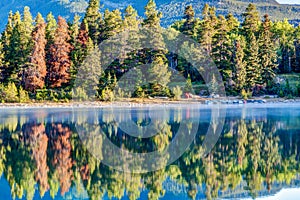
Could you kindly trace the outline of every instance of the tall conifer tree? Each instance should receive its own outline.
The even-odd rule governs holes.
[[[103,39],[99,38],[99,32],[102,28],[103,22],[101,14],[99,10],[100,10],[100,0],[89,0],[89,2],[83,21],[87,24],[89,32],[89,35],[95,44],[99,41],[100,43],[102,40]]]
[[[276,51],[274,45],[273,36],[271,30],[271,22],[268,15],[264,15],[264,20],[261,27],[259,39],[259,56],[261,69],[262,77],[262,82],[268,84],[266,85],[273,84],[273,78],[275,77],[275,73],[274,71],[277,67],[277,58]]]
[[[47,41],[46,40],[45,29],[46,25],[41,18],[37,18],[36,21],[37,24],[32,34],[33,42],[33,50],[30,58],[30,62],[29,66],[25,69],[25,76],[23,81],[25,84],[25,89],[29,91],[34,92],[38,89],[40,89],[44,87],[45,83],[45,79],[47,71],[46,64],[46,56],[45,49]]]
[[[242,37],[239,38],[238,37],[234,43],[233,62],[235,87],[238,92],[241,92],[242,89],[245,89],[247,79],[247,75],[246,66],[244,49],[245,47],[245,39]]]
[[[58,26],[55,32],[53,45],[52,43],[49,50],[50,52],[50,59],[48,65],[48,71],[47,76],[48,86],[51,88],[58,88],[63,86],[69,83],[71,77],[70,76],[70,72],[71,62],[70,58],[71,44],[69,43],[70,39],[68,25],[65,20],[65,19],[60,16],[58,18]]]

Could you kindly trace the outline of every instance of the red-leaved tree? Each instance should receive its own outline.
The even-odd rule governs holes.
[[[45,28],[46,26],[44,22],[38,23],[32,34],[32,38],[34,43],[32,54],[30,58],[30,64],[26,70],[24,79],[25,78],[24,82],[25,86],[25,89],[29,91],[34,92],[38,89],[40,89],[44,87],[45,83],[45,79],[47,72],[45,56],[46,56],[45,47],[47,42],[45,36]]]
[[[56,30],[53,44],[51,45],[49,50],[50,56],[50,60],[48,61],[48,65],[47,82],[49,87],[52,88],[58,88],[69,83],[70,79],[70,69],[71,65],[70,52],[72,48],[71,44],[69,43],[70,37],[69,32],[68,25],[65,19],[60,16],[58,18],[58,26]]]

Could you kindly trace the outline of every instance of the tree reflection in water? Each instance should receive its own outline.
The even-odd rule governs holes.
[[[136,199],[140,197],[142,191],[147,191],[148,199],[157,199],[164,196],[166,192],[179,193],[186,193],[188,197],[196,199],[200,192],[208,199],[231,195],[247,192],[249,196],[256,197],[267,191],[272,192],[272,186],[280,184],[288,186],[298,177],[299,169],[299,135],[295,134],[300,131],[300,122],[299,117],[280,116],[276,117],[268,115],[273,109],[266,110],[261,115],[252,114],[249,109],[246,114],[242,109],[236,110],[237,114],[232,114],[232,111],[228,112],[222,134],[214,148],[209,154],[203,157],[202,143],[209,125],[210,109],[203,111],[204,120],[200,121],[198,133],[194,142],[181,158],[168,167],[152,172],[139,174],[123,173],[101,163],[102,153],[110,150],[102,148],[103,135],[98,133],[103,132],[114,144],[131,152],[146,152],[165,149],[170,143],[176,134],[179,124],[184,122],[182,116],[189,115],[190,109],[169,108],[164,116],[155,116],[155,112],[132,110],[130,116],[121,112],[107,112],[104,108],[95,112],[83,110],[77,112],[75,116],[69,111],[65,110],[52,112],[3,112],[0,116],[0,173],[9,182],[12,198],[21,198],[34,199],[36,185],[42,198],[48,191],[52,197],[71,195],[80,196],[85,194],[92,199],[100,199],[106,195],[110,198],[115,197],[119,199],[126,196],[130,199]],[[133,136],[125,132],[130,119],[137,127],[137,133],[142,133],[148,124],[153,124],[152,129],[158,133],[154,136],[146,138]],[[87,132],[92,140],[85,140],[79,137],[75,127],[74,120]],[[85,148],[92,146],[97,150],[97,159]],[[186,121],[186,126],[190,128],[194,125],[193,121]],[[166,183],[175,185],[173,187],[165,187]],[[129,156],[124,155],[124,159],[130,159]]]

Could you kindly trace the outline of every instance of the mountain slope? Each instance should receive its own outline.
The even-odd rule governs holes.
[[[211,5],[216,7],[217,14],[223,14],[225,15],[231,12],[237,17],[239,17],[249,3],[255,3],[260,11],[261,15],[268,13],[273,20],[281,20],[286,18],[296,24],[300,23],[300,5],[280,5],[274,0],[156,0],[159,9],[163,14],[162,25],[167,26],[176,20],[181,19],[185,8],[188,5],[193,5],[197,17],[200,17],[202,9],[205,3],[209,3]],[[2,0],[0,3],[0,29],[3,30],[7,21],[7,17],[10,10],[14,12],[18,10],[22,11],[24,6],[29,6],[34,17],[38,12],[41,12],[44,17],[51,11],[56,16],[60,15],[70,20],[72,19],[75,14],[83,15],[85,9],[88,4],[88,0],[10,0]],[[142,17],[144,12],[144,7],[147,3],[148,0],[126,0],[121,2],[118,0],[101,0],[102,7],[101,10],[103,11],[107,8],[111,10],[118,8],[122,10],[128,5],[132,5],[138,12]]]

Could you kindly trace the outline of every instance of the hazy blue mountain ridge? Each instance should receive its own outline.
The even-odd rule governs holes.
[[[225,15],[231,12],[240,19],[241,14],[249,3],[255,3],[262,16],[267,12],[273,20],[282,20],[286,18],[296,25],[298,25],[300,21],[300,5],[280,5],[274,0],[156,0],[158,8],[163,14],[162,25],[167,26],[177,20],[181,19],[183,14],[184,8],[188,5],[193,5],[197,17],[200,17],[204,4],[207,3],[216,7],[217,14],[221,14]],[[34,17],[39,11],[45,17],[50,11],[56,16],[61,15],[71,21],[75,14],[83,15],[88,4],[88,0],[10,0],[2,0],[0,3],[0,28],[3,30],[7,21],[7,17],[10,10],[14,12],[18,10],[22,13],[24,6],[29,6]],[[147,3],[148,0],[126,0],[121,2],[118,0],[101,0],[101,11],[108,9],[117,9],[124,10],[128,5],[132,5],[138,12],[142,17],[144,12],[144,7]]]

